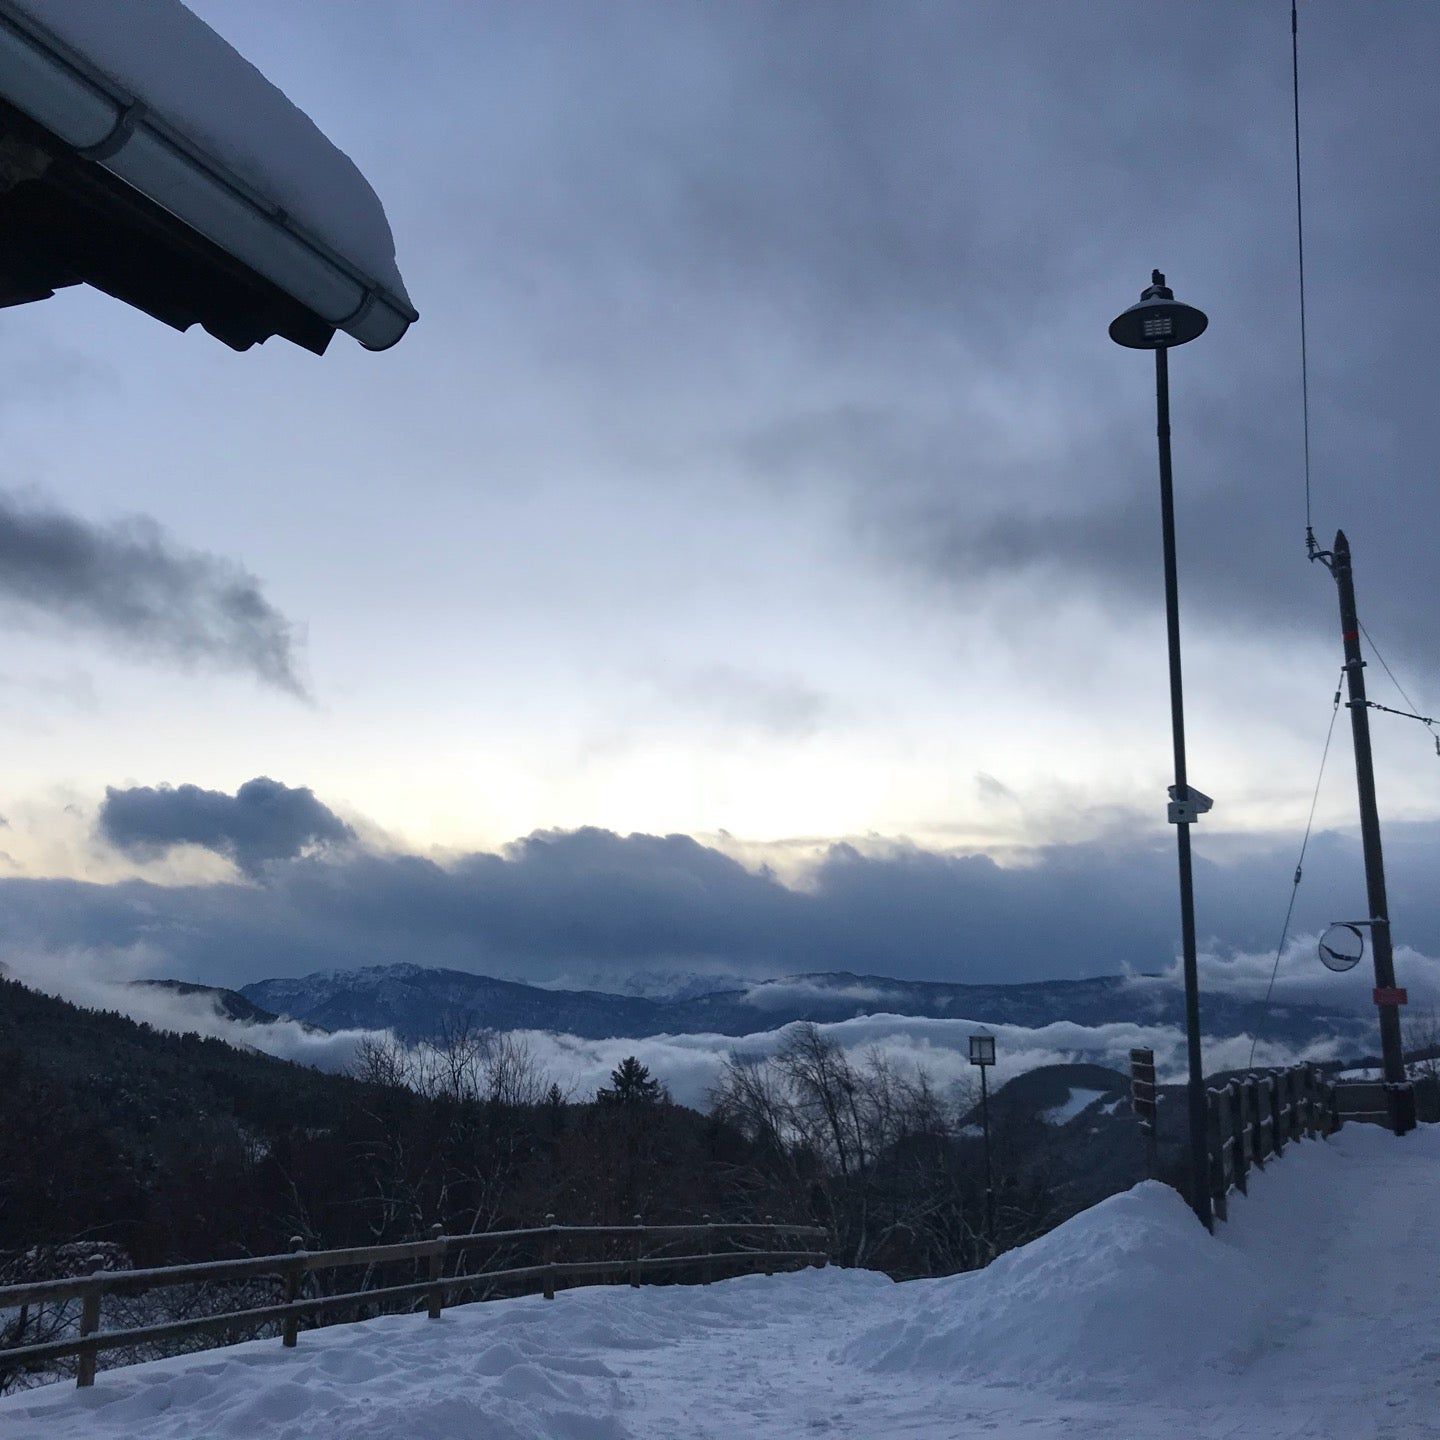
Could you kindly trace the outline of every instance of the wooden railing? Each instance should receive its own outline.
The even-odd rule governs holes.
[[[0,1310],[80,1301],[78,1335],[0,1350],[0,1376],[77,1355],[77,1385],[93,1385],[99,1353],[164,1343],[217,1332],[250,1332],[278,1322],[283,1346],[296,1345],[301,1319],[317,1319],[328,1311],[424,1302],[429,1318],[438,1320],[442,1307],[456,1293],[503,1290],[510,1294],[538,1290],[553,1300],[558,1282],[580,1279],[622,1279],[637,1288],[646,1277],[688,1270],[704,1284],[724,1270],[775,1269],[827,1264],[827,1232],[820,1227],[776,1222],[657,1225],[562,1225],[550,1222],[538,1228],[445,1235],[437,1224],[428,1240],[307,1252],[296,1236],[290,1253],[147,1269],[102,1271],[59,1280],[0,1287]],[[129,1328],[101,1329],[101,1299],[177,1286],[261,1278],[280,1281],[281,1302]],[[367,1270],[407,1261],[428,1271],[423,1280],[302,1297],[305,1279],[325,1271],[362,1266]],[[466,1252],[510,1246],[539,1249],[539,1263],[489,1270],[465,1270]],[[602,1259],[563,1259],[557,1253],[577,1240],[606,1241],[626,1253]],[[700,1240],[706,1248],[699,1253],[646,1253]],[[777,1248],[783,1236],[810,1248]],[[729,1241],[737,1248],[716,1250],[716,1244]]]
[[[1209,1179],[1214,1215],[1221,1220],[1228,1219],[1228,1196],[1232,1190],[1247,1193],[1249,1171],[1283,1155],[1288,1143],[1333,1133],[1342,1123],[1336,1100],[1336,1087],[1313,1066],[1299,1065],[1279,1070],[1233,1078],[1224,1086],[1207,1088]]]

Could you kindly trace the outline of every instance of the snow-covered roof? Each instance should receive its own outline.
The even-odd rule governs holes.
[[[102,166],[332,324],[375,350],[396,343],[416,316],[396,266],[393,240],[383,206],[357,167],[284,94],[178,0],[0,0],[0,94],[64,142]]]

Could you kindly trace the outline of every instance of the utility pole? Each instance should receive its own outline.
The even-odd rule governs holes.
[[[1374,997],[1379,1013],[1385,1087],[1391,1127],[1398,1136],[1416,1127],[1415,1097],[1404,1067],[1399,1011],[1403,996],[1396,983],[1374,775],[1366,691],[1350,549],[1345,532],[1339,531],[1328,559],[1318,548],[1311,553],[1328,566],[1337,584],[1353,737],[1375,983]]]

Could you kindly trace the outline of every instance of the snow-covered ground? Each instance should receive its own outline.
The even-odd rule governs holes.
[[[1175,1194],[1154,1182],[1108,1200],[978,1274],[895,1286],[879,1275],[830,1269],[774,1278],[747,1277],[700,1288],[593,1288],[448,1310],[438,1323],[411,1315],[305,1334],[292,1352],[271,1341],[101,1374],[93,1391],[56,1387],[0,1400],[0,1433],[15,1439],[266,1436],[268,1440],[472,1440],[619,1440],[623,1437],[954,1437],[984,1435],[1104,1440],[1384,1440],[1440,1436],[1440,1231],[1433,1221],[1440,1188],[1440,1126],[1397,1140],[1376,1129],[1352,1125],[1330,1142],[1302,1142],[1259,1177],[1213,1241],[1200,1230]]]
[[[1063,1126],[1076,1117],[1094,1102],[1103,1098],[1106,1092],[1092,1089],[1070,1088],[1065,1102],[1041,1112],[1040,1117],[1044,1122],[1053,1126]]]

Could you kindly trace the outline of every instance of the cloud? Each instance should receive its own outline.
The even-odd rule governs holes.
[[[849,1053],[877,1050],[901,1067],[921,1065],[943,1086],[970,1083],[974,1074],[968,1058],[970,1035],[982,1025],[997,1036],[996,1084],[1042,1065],[1085,1062],[1103,1064],[1127,1073],[1131,1047],[1154,1048],[1158,1071],[1164,1084],[1183,1080],[1186,1072],[1185,1034],[1180,1027],[1135,1024],[1080,1025],[1065,1021],[1036,1028],[991,1024],[983,1014],[967,1018],[923,1019],[881,1013],[817,1027]],[[698,1034],[595,1040],[536,1031],[521,1032],[536,1059],[560,1085],[580,1099],[594,1092],[625,1056],[634,1055],[668,1086],[676,1101],[704,1108],[729,1055],[759,1058],[777,1052],[795,1026],[738,1037]],[[1285,1065],[1300,1059],[1348,1058],[1365,1051],[1358,1026],[1355,1041],[1320,1035],[1309,1045],[1293,1047],[1261,1040],[1254,1061],[1258,1066]],[[1250,1036],[1206,1036],[1206,1063],[1209,1070],[1242,1068],[1249,1062]]]
[[[140,517],[104,524],[85,520],[37,499],[0,492],[0,599],[33,619],[59,620],[121,642],[138,652],[188,665],[204,663],[249,673],[265,683],[298,696],[306,693],[297,669],[293,625],[264,597],[259,580],[234,561],[179,545],[152,520]]]
[[[892,988],[859,982],[827,984],[806,975],[763,981],[747,986],[741,998],[746,1003],[763,1012],[787,1009],[812,1000],[830,1001],[847,1000],[874,1005],[877,1010],[903,998]]]
[[[226,985],[366,964],[422,963],[534,981],[584,974],[598,988],[624,988],[629,975],[725,972],[746,980],[828,971],[959,982],[1005,982],[1166,970],[1175,960],[1177,930],[1173,846],[1169,835],[1128,832],[1097,841],[1016,852],[1011,862],[893,842],[837,843],[781,874],[754,859],[748,864],[686,835],[619,834],[598,828],[537,832],[497,851],[441,859],[347,843],[350,829],[307,790],[257,779],[233,796],[187,787],[110,791],[100,812],[100,832],[135,854],[191,842],[230,855],[248,882],[156,885],[133,877],[110,885],[58,879],[0,878],[0,910],[11,945],[44,949],[149,947],[169,976]],[[1195,862],[1201,944],[1231,965],[1230,974],[1253,989],[1283,915],[1294,864],[1293,837],[1216,835]],[[1386,845],[1397,943],[1440,955],[1440,895],[1431,883],[1440,823],[1387,826]],[[1364,913],[1363,869],[1355,837],[1324,831],[1312,837],[1294,923],[1295,933],[1309,935],[1339,916]],[[1292,945],[1281,980],[1311,964]]]
[[[1277,966],[1274,952],[1202,954],[1198,957],[1201,990],[1259,999],[1270,993],[1272,1006],[1315,1005],[1372,1016],[1374,976],[1369,948],[1360,964],[1346,973],[1333,973],[1318,960],[1319,933],[1291,936]],[[1440,1007],[1440,961],[1410,945],[1397,945],[1394,965],[1408,996],[1410,1012]],[[1182,984],[1178,958],[1164,973],[1152,976],[1132,976],[1131,983],[1139,992]]]
[[[764,673],[728,665],[713,665],[670,677],[655,677],[656,688],[693,717],[699,715],[718,725],[753,730],[782,738],[803,737],[814,734],[832,707],[824,695],[799,679],[790,675]]]
[[[246,1023],[225,1014],[215,996],[136,983],[154,973],[161,959],[141,945],[130,949],[62,950],[8,952],[0,972],[37,990],[87,1008],[117,1012],[166,1031],[208,1037],[328,1071],[346,1071],[354,1064],[363,1041],[388,1039],[388,1032],[361,1030],[317,1031],[285,1017],[271,1022]]]
[[[117,848],[136,857],[153,857],[181,844],[193,844],[225,856],[254,878],[268,861],[291,859],[318,845],[352,840],[355,832],[305,787],[290,787],[264,776],[243,783],[234,795],[190,785],[107,789],[96,820],[98,834]]]

